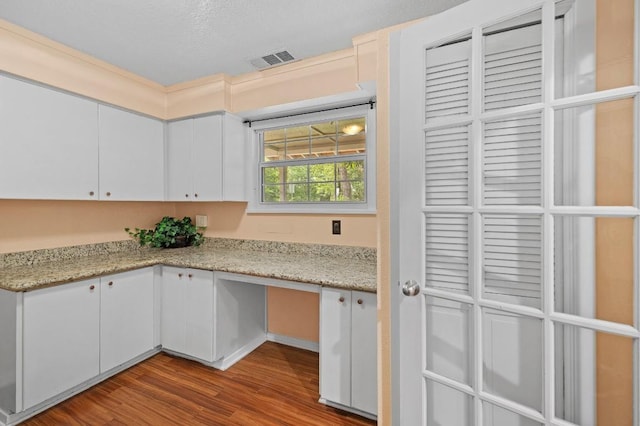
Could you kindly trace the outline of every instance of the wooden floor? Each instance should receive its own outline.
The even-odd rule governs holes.
[[[319,425],[374,425],[375,422],[318,403],[318,354],[273,343],[267,342],[234,366],[223,372],[202,365],[198,363],[161,353],[26,421],[24,425],[245,425]]]

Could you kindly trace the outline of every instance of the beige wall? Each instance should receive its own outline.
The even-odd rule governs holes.
[[[272,333],[314,342],[319,342],[319,294],[274,287],[269,287],[267,290],[268,308],[267,317],[269,332]]]
[[[631,99],[600,104],[596,108],[596,204],[602,206],[612,205],[629,206],[634,204],[634,106]],[[632,219],[598,218],[596,224],[596,318],[632,325],[634,320],[634,256],[634,224]],[[596,0],[596,90],[604,90],[634,84],[634,0]],[[633,424],[633,348],[631,339],[600,333],[596,333],[596,348],[597,418],[598,424],[629,425]]]
[[[376,247],[376,215],[298,215],[292,214],[286,215],[276,214],[245,214],[246,203],[225,203],[176,203],[176,215],[183,216],[208,215],[208,226],[205,235],[209,237],[251,239],[308,243]],[[342,235],[331,235],[331,221],[335,219],[340,219],[342,223]]]
[[[0,200],[0,253],[95,243],[128,239],[128,235],[124,231],[124,227],[152,227],[163,216],[176,214],[173,203],[151,202],[66,201],[12,200]]]

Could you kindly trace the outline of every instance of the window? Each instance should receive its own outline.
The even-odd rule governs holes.
[[[347,212],[366,213],[375,211],[375,145],[375,110],[368,104],[362,105],[253,123],[256,171],[254,192],[250,210],[257,211],[322,213],[327,212]]]

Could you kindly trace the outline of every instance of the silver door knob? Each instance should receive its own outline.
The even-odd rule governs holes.
[[[417,281],[413,280],[408,280],[403,284],[402,289],[402,293],[406,296],[415,296],[419,294],[420,292],[420,285]]]

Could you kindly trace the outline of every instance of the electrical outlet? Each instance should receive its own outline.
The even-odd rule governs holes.
[[[196,215],[196,226],[199,227],[207,227],[208,225],[208,217],[205,215]]]
[[[340,235],[341,233],[341,221],[339,220],[332,220],[332,234],[335,235]]]

